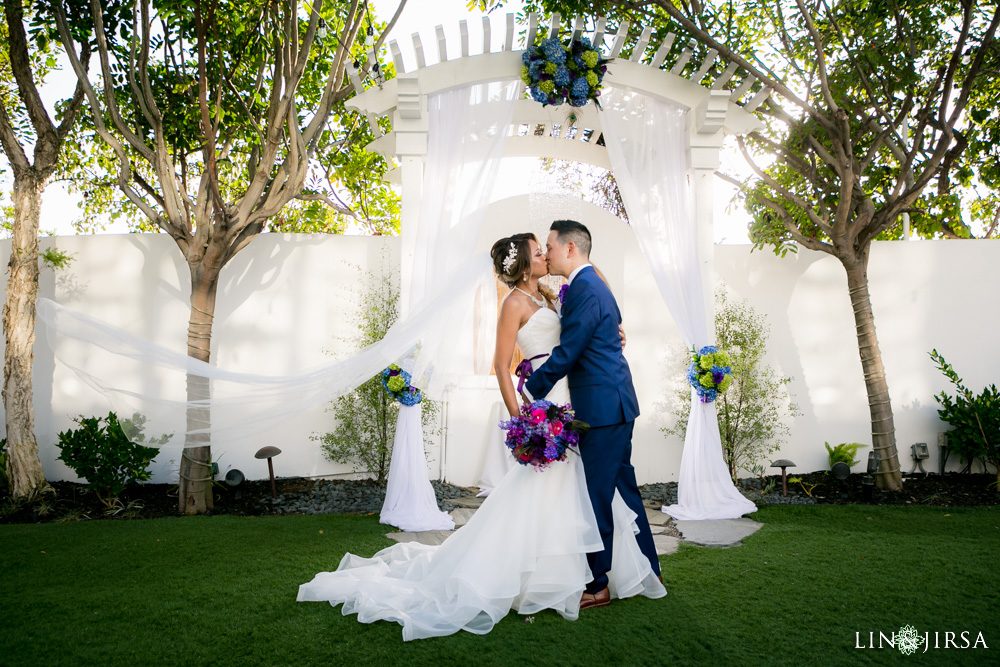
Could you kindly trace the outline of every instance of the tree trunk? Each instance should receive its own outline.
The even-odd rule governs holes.
[[[213,478],[211,470],[211,413],[209,407],[193,407],[189,406],[187,412],[187,432],[180,468],[179,510],[186,514],[201,514],[212,510],[214,505],[212,488]],[[188,334],[188,355],[207,363],[210,359],[210,348],[219,274],[222,267],[215,269],[207,258],[198,263],[190,265],[192,287]],[[189,375],[187,379],[187,401],[208,400],[211,396],[210,383],[206,378]],[[195,429],[206,429],[204,433],[191,434]],[[209,247],[209,254],[215,248]]]
[[[879,457],[879,466],[877,481],[879,488],[894,491],[902,490],[901,476],[895,437],[893,412],[872,310],[867,273],[868,256],[866,251],[860,259],[841,260],[847,272],[849,292],[855,319],[859,351],[867,390],[871,421],[873,446]]]
[[[3,324],[5,340],[3,401],[5,410],[7,441],[6,470],[12,497],[27,497],[47,486],[38,453],[38,447],[34,432],[32,374],[38,280],[38,233],[41,197],[46,180],[29,171],[16,174],[13,191],[14,221],[6,299],[3,311]]]

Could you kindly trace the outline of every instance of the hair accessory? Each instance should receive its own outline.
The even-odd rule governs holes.
[[[511,269],[516,261],[518,255],[517,248],[514,242],[511,240],[509,247],[508,255],[503,261],[502,266],[505,274],[509,274]]]

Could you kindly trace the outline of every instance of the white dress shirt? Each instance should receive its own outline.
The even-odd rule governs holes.
[[[567,281],[567,285],[571,284],[573,280],[579,272],[585,268],[593,265],[589,263],[584,264],[578,267],[568,276]]]

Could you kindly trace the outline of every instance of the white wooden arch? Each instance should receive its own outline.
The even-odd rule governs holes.
[[[459,23],[459,44],[449,45],[443,25],[436,26],[434,44],[425,47],[421,33],[411,34],[413,66],[406,65],[400,44],[395,39],[388,44],[396,70],[396,77],[367,90],[353,66],[347,71],[357,92],[346,104],[365,114],[376,138],[368,148],[399,164],[386,177],[401,188],[401,224],[404,229],[416,227],[421,205],[424,157],[427,150],[427,98],[434,93],[482,82],[518,80],[523,50],[534,42],[540,28],[550,35],[563,35],[561,15],[553,13],[546,28],[540,25],[537,13],[529,14],[526,25],[517,25],[515,15],[509,12],[502,21],[500,48],[494,51],[492,16],[482,17],[481,52],[472,54],[468,22]],[[659,43],[650,43],[652,30],[645,26],[636,35],[626,21],[615,32],[607,33],[605,17],[597,17],[588,31],[583,17],[576,17],[567,25],[575,38],[585,33],[604,56],[613,58],[604,79],[606,85],[625,87],[688,108],[690,160],[694,175],[695,212],[699,230],[699,255],[708,276],[712,276],[713,212],[713,181],[725,135],[747,134],[761,125],[752,113],[769,97],[770,89],[758,86],[753,75],[740,76],[740,69],[732,62],[706,86],[701,83],[720,59],[713,49],[696,62],[694,44],[680,44],[673,32]],[[509,138],[505,143],[505,156],[553,157],[610,168],[606,149],[598,142],[602,132],[597,111],[592,104],[582,108],[545,106],[525,97],[516,104]],[[711,304],[712,280],[706,280],[706,303]],[[379,122],[388,117],[392,129],[384,133]],[[427,63],[427,48],[433,48],[436,62]],[[567,120],[572,112],[577,117],[571,129]],[[519,31],[524,34],[524,41],[516,45]],[[401,259],[405,266],[413,259],[404,255]],[[369,63],[376,61],[376,54],[368,54]]]

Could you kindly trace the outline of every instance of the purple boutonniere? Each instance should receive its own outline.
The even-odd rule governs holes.
[[[566,294],[568,292],[569,286],[568,284],[565,284],[560,287],[558,294],[558,298],[561,304],[563,304],[565,300]]]

